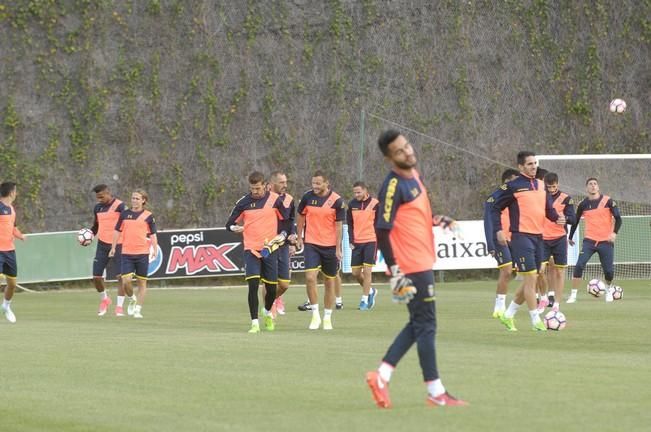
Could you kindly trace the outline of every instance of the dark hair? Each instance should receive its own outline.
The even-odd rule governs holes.
[[[593,180],[598,183],[598,179],[595,177],[589,177],[586,181],[586,187],[588,183]]]
[[[278,177],[282,175],[286,175],[286,173],[284,171],[280,170],[276,170],[272,172],[271,171],[270,177],[269,177],[272,181]]]
[[[529,151],[520,151],[517,155],[517,163],[520,165],[524,165],[527,158],[531,156],[536,156],[535,152]]]
[[[389,151],[388,147],[397,137],[401,135],[399,131],[391,129],[384,132],[379,136],[378,141],[378,145],[383,155],[386,156],[388,155]]]
[[[557,174],[553,172],[547,172],[549,173],[545,174],[544,179],[545,184],[549,184],[549,185],[558,183],[559,179]]]
[[[520,174],[518,170],[512,168],[508,168],[510,169],[507,169],[503,172],[501,177],[502,183],[505,183],[506,182],[508,178],[515,176],[519,176],[519,173]]]
[[[543,168],[539,167],[538,166],[535,176],[536,179],[543,180],[546,175],[549,171]]]
[[[318,177],[322,177],[324,180],[325,181],[329,181],[328,177],[323,170],[316,170],[312,176],[312,178]]]
[[[250,185],[256,184],[262,182],[266,181],[265,180],[264,174],[258,171],[253,171],[248,177],[248,181]]]
[[[104,184],[99,184],[95,186],[92,190],[94,193],[98,193],[109,190],[109,189],[108,185]]]
[[[357,181],[353,184],[353,188],[356,187],[360,187],[364,189],[368,189],[367,188],[366,184],[362,181]]]
[[[0,186],[0,196],[4,198],[9,196],[16,188],[17,184],[14,182],[3,182]]]

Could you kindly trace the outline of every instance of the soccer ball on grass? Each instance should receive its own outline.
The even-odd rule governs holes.
[[[552,310],[545,315],[544,320],[544,324],[548,330],[559,331],[565,328],[566,324],[566,319],[565,315],[561,312]]]
[[[621,300],[623,297],[623,289],[619,286],[615,286],[612,295],[614,300]]]
[[[601,294],[605,293],[606,289],[605,285],[603,281],[596,279],[592,279],[594,280],[590,280],[587,286],[587,293],[595,297],[600,297]]]

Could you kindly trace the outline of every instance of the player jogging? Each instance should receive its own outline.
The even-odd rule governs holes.
[[[14,324],[16,321],[16,317],[11,308],[12,299],[17,285],[16,281],[17,277],[17,263],[15,250],[14,239],[25,240],[24,236],[16,226],[16,214],[13,204],[17,195],[17,187],[15,182],[3,182],[0,186],[0,270],[5,277],[7,285],[4,292],[2,307],[2,311],[7,321]]]
[[[96,289],[100,296],[100,302],[98,312],[98,316],[104,316],[107,312],[109,307],[112,302],[105,289],[103,274],[110,260],[109,256],[115,227],[120,215],[126,208],[125,204],[120,200],[113,196],[109,187],[105,184],[99,184],[93,188],[97,203],[94,208],[94,222],[91,230],[97,238],[97,245],[95,257],[93,263],[93,281]],[[119,268],[121,261],[121,252],[122,246],[120,238],[116,246],[115,255],[112,259],[117,263],[118,269],[118,296],[124,297],[124,291],[120,281]]]
[[[605,298],[607,302],[613,301],[614,257],[614,245],[618,232],[622,225],[622,220],[618,206],[609,196],[601,194],[597,178],[592,177],[587,179],[586,184],[587,197],[581,201],[577,208],[576,219],[570,231],[569,238],[570,245],[574,245],[573,237],[582,216],[585,221],[585,231],[580,254],[574,269],[571,294],[566,303],[576,303],[578,289],[586,264],[594,253],[598,253],[605,280],[608,287]]]
[[[379,195],[379,213],[376,224],[378,245],[392,273],[391,286],[395,300],[407,304],[409,320],[387,351],[377,371],[366,373],[366,380],[378,408],[391,408],[391,402],[388,387],[393,371],[407,351],[416,343],[420,364],[428,395],[426,401],[430,406],[462,406],[468,403],[449,395],[440,379],[437,366],[435,340],[436,330],[436,318],[433,267],[435,260],[434,237],[432,228],[434,221],[427,192],[415,167],[417,160],[411,144],[398,131],[388,130],[380,135],[378,142],[380,150],[392,168],[381,188]],[[449,225],[453,221],[446,217],[440,217],[435,219]]]
[[[143,318],[142,309],[147,290],[147,284],[149,261],[155,259],[158,253],[157,230],[154,215],[144,208],[148,202],[148,195],[143,189],[137,189],[132,192],[131,199],[131,208],[122,211],[116,224],[109,256],[115,257],[118,240],[122,235],[122,252],[120,269],[121,281],[124,291],[130,298],[127,313],[135,318]],[[137,280],[138,292],[137,298],[133,296],[132,279],[134,273]],[[118,308],[122,307],[123,298],[118,298]],[[116,316],[123,316],[122,312],[116,310]]]
[[[371,197],[364,182],[358,181],[353,184],[354,199],[349,202],[347,212],[348,240],[352,250],[351,263],[352,274],[362,288],[362,294],[358,309],[364,311],[372,309],[375,305],[377,290],[371,287],[372,281],[372,269],[376,262],[377,243],[374,224],[379,202],[376,198]]]

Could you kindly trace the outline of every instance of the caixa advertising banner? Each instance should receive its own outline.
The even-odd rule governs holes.
[[[157,235],[158,243],[158,255],[149,264],[149,279],[157,279],[199,277],[228,275],[244,275],[244,269],[242,236],[228,231],[224,228],[159,231]],[[301,253],[297,253],[291,260],[291,267],[293,271],[304,271],[304,261]],[[114,280],[117,273],[117,266],[109,265],[107,272],[107,279]]]

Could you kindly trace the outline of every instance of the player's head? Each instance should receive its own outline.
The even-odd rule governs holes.
[[[14,182],[3,182],[0,186],[0,197],[3,198],[15,198],[17,191],[17,184]]]
[[[248,176],[249,188],[252,198],[258,199],[263,197],[266,192],[265,183],[265,177],[261,172],[255,171]]]
[[[98,203],[104,205],[108,204],[112,198],[112,194],[110,188],[105,184],[99,184],[92,189],[95,194]]]
[[[505,183],[510,181],[518,177],[520,173],[516,170],[512,168],[507,168],[509,169],[504,170],[501,177],[502,183]]]
[[[389,162],[395,167],[403,169],[411,169],[416,165],[417,159],[413,147],[401,133],[395,130],[388,130],[383,132],[378,139],[378,145],[382,153]]]
[[[356,181],[353,185],[353,194],[355,198],[359,201],[363,201],[367,199],[369,195],[368,193],[368,189],[364,182],[360,181]]]
[[[599,194],[600,190],[597,178],[593,177],[591,177],[586,180],[586,190],[589,195],[595,195]]]
[[[143,189],[136,189],[132,192],[131,199],[131,209],[137,211],[141,210],[148,202],[148,196],[147,192]]]
[[[312,176],[311,182],[312,190],[317,196],[325,196],[329,190],[329,180],[325,172],[321,170],[316,170]]]
[[[520,151],[517,156],[518,167],[522,173],[528,176],[528,177],[535,178],[537,169],[537,161],[535,153],[531,151]]]
[[[559,186],[559,179],[557,174],[553,172],[549,172],[544,176],[544,180],[545,186],[546,188],[549,193],[554,194],[558,192]]]
[[[284,194],[287,190],[287,185],[288,183],[286,174],[282,171],[273,171],[270,175],[269,183],[272,191],[279,194]]]
[[[535,178],[543,181],[546,175],[549,171],[545,169],[538,166],[536,171]]]

